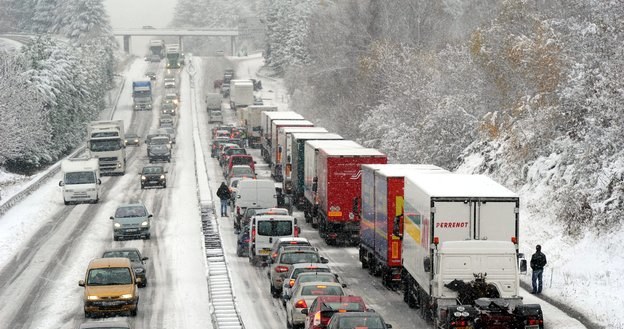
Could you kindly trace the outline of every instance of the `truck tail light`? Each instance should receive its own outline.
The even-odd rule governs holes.
[[[288,267],[286,266],[277,266],[275,269],[276,272],[279,273],[283,273],[288,271]]]
[[[298,300],[295,304],[295,308],[307,308],[307,304],[305,300],[303,299]]]
[[[433,243],[437,246],[439,243],[439,237],[434,237],[433,239]]]
[[[512,236],[511,238],[511,242],[514,244],[517,244],[518,243],[517,238],[518,237]]]
[[[255,241],[256,231],[254,227],[251,232],[251,240],[254,241]]]
[[[459,320],[455,321],[452,321],[450,325],[451,325],[451,328],[458,327],[466,327],[468,324],[469,323],[465,320]]]

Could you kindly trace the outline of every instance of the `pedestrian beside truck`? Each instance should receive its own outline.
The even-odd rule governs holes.
[[[220,199],[221,205],[221,216],[223,217],[227,217],[227,209],[228,203],[231,198],[231,194],[228,187],[225,183],[226,182],[222,182],[218,190],[217,191],[217,195]]]
[[[542,291],[543,283],[542,279],[544,266],[547,264],[546,256],[541,251],[541,245],[536,245],[536,252],[532,255],[530,263],[532,270],[532,294],[540,294]]]

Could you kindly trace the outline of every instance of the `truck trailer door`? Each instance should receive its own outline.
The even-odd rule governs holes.
[[[476,204],[478,212],[477,211],[479,220],[476,222],[475,239],[501,241],[511,241],[511,237],[518,237],[518,224],[517,220],[518,214],[518,203],[515,201],[489,201],[485,202],[481,201]]]
[[[430,231],[434,234],[429,238],[438,237],[440,243],[446,241],[459,241],[473,239],[471,232],[473,226],[475,213],[471,202],[455,201],[436,201],[434,214],[432,223],[428,223],[425,219],[421,224],[423,227],[422,232],[428,232]],[[434,241],[424,241],[423,245],[428,245]],[[432,225],[431,230],[425,226]]]

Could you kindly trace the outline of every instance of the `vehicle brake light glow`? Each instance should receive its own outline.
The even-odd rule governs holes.
[[[303,299],[299,300],[295,303],[295,308],[307,308],[307,304],[305,300]]]
[[[439,237],[434,237],[433,242],[436,246],[437,245],[439,244]]]
[[[288,271],[288,267],[286,266],[277,266],[275,269],[275,271],[279,273],[283,273]]]
[[[313,321],[313,326],[319,326],[321,323],[321,312],[316,312]]]
[[[511,238],[511,242],[514,244],[517,244],[518,243],[517,238],[518,237],[512,236]]]

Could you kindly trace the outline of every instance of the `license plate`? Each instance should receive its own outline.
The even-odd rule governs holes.
[[[259,253],[261,255],[266,255],[270,254],[270,250],[260,250]]]
[[[117,302],[102,302],[102,306],[113,306],[117,305]]]
[[[139,230],[137,229],[126,229],[126,232],[136,232]]]

